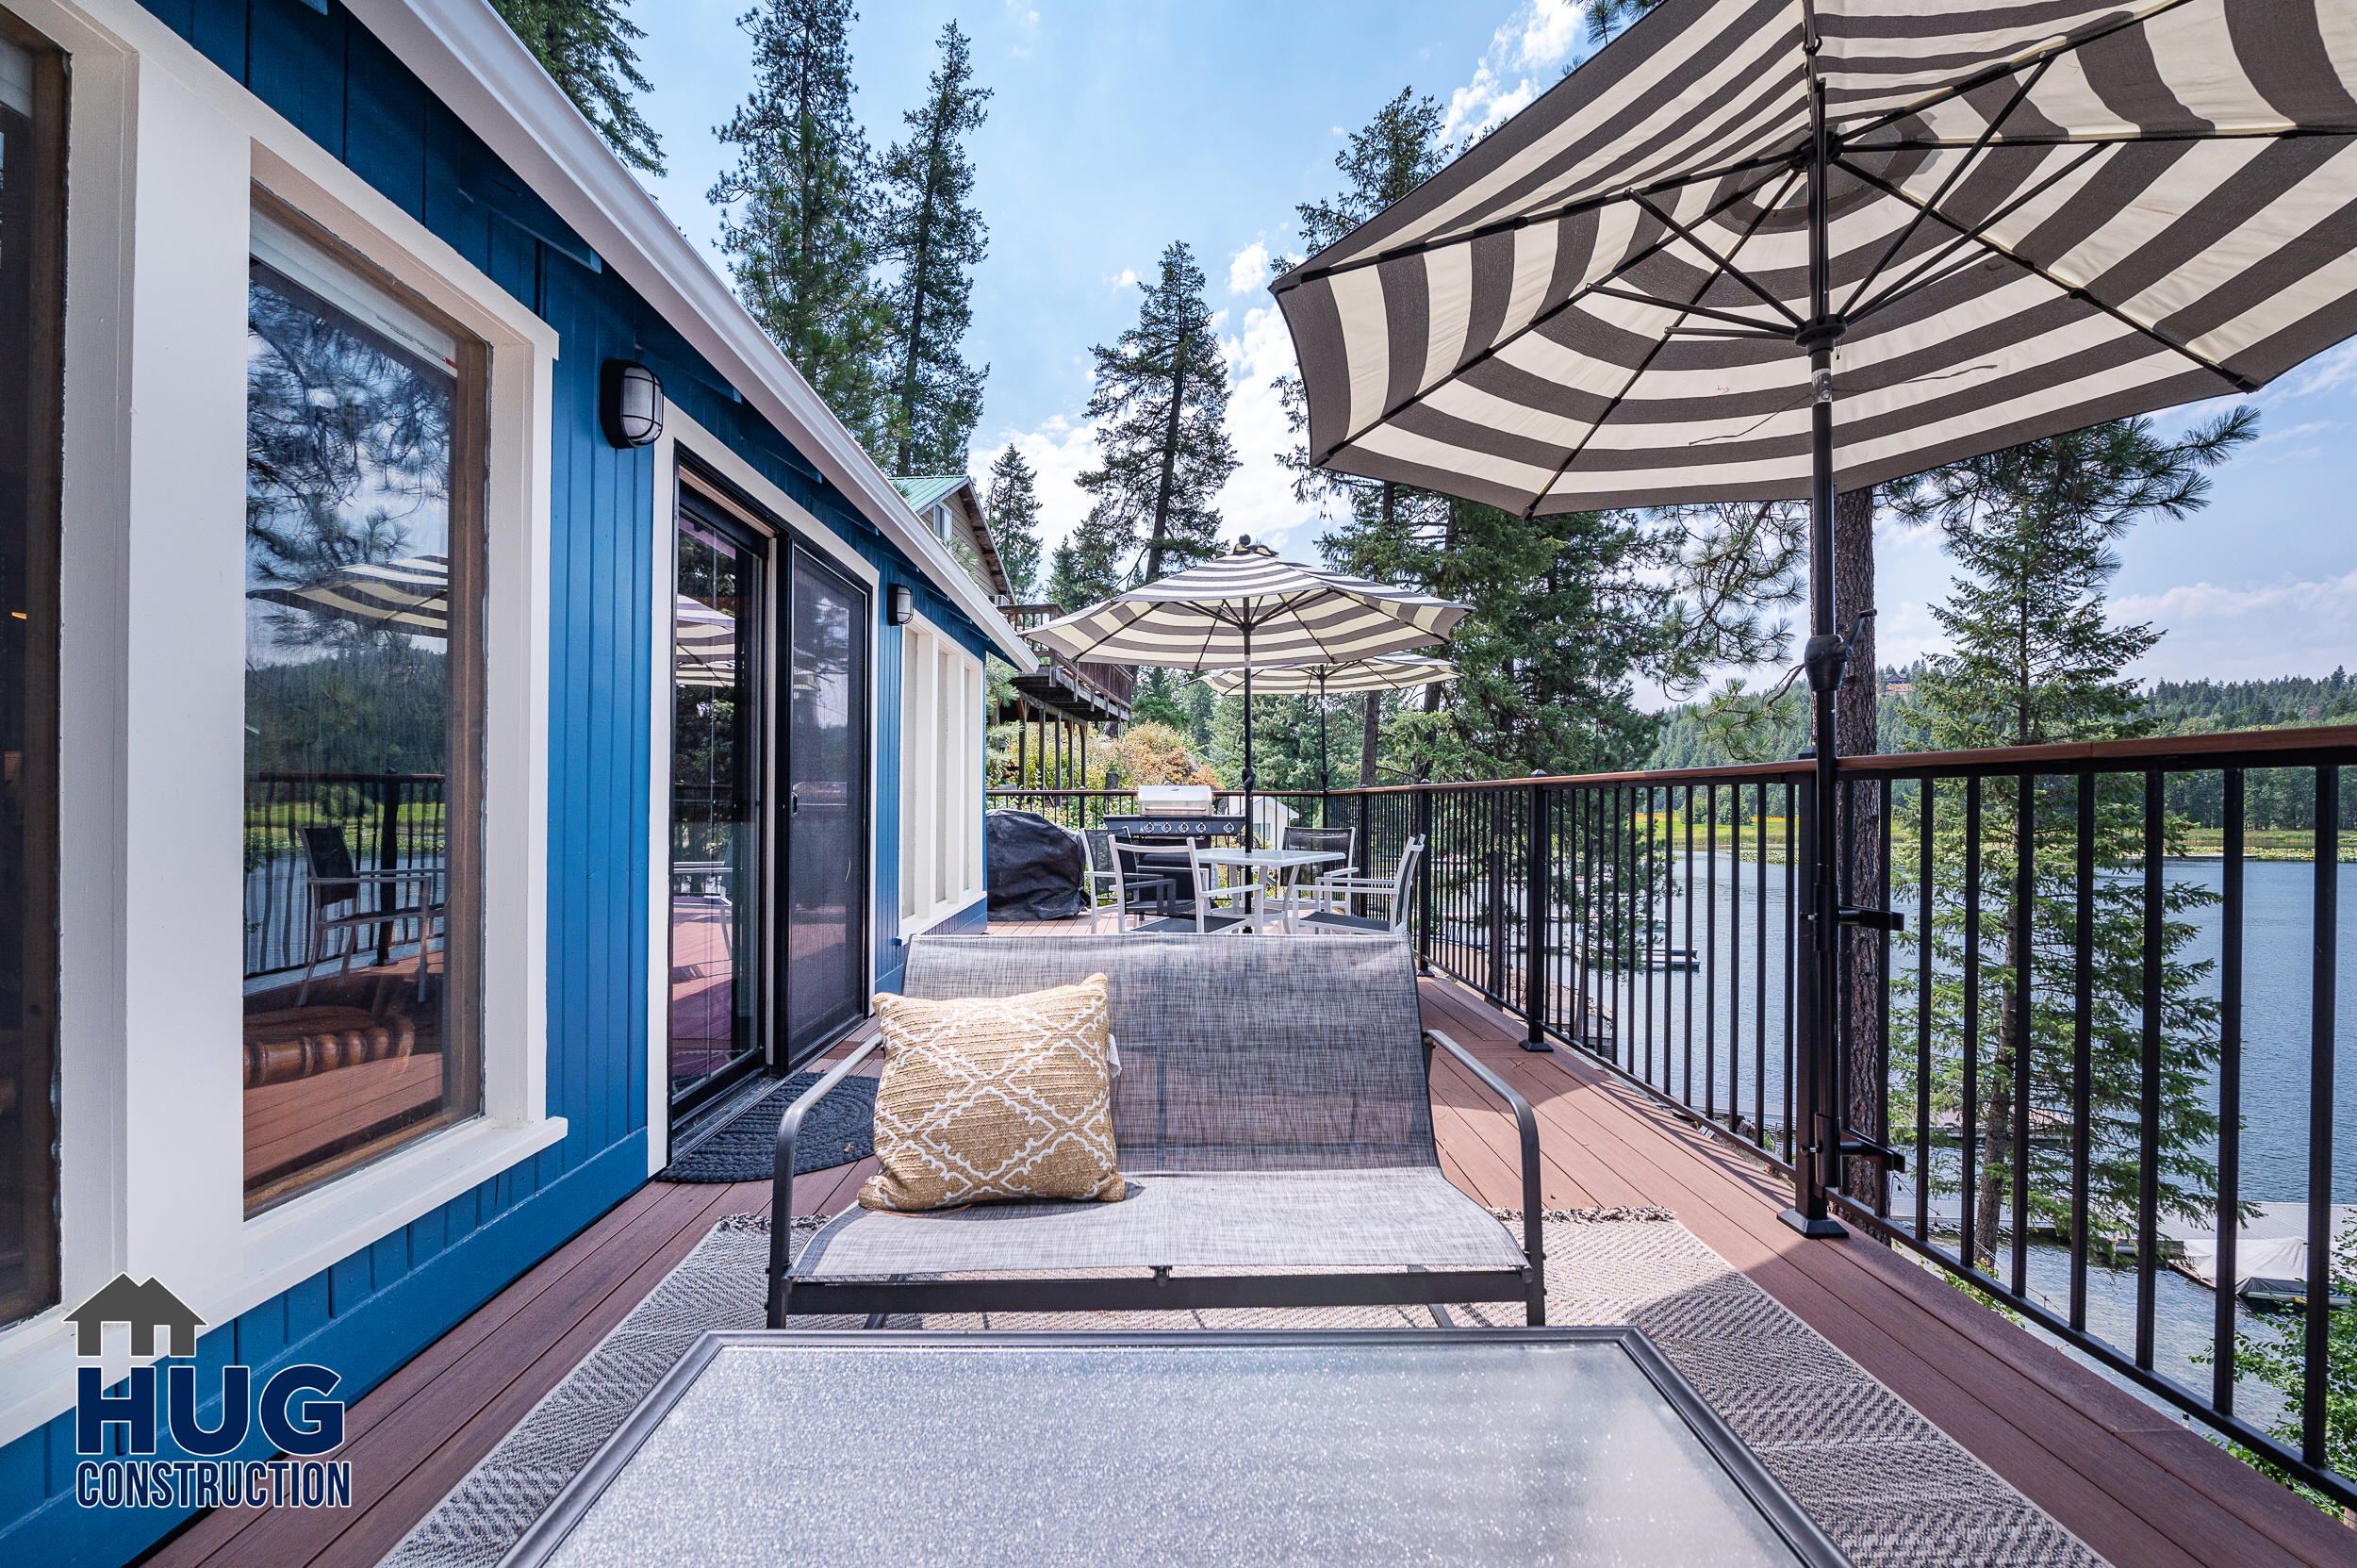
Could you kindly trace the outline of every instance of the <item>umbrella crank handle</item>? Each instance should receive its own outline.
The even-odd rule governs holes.
[[[1870,609],[1860,612],[1847,638],[1837,632],[1810,637],[1805,647],[1803,663],[1807,672],[1811,690],[1820,692],[1837,689],[1845,680],[1847,665],[1862,636],[1865,621],[1876,616],[1877,610]]]

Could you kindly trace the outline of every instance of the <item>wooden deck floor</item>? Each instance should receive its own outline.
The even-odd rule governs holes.
[[[1541,1118],[1544,1200],[1549,1207],[1664,1204],[1689,1230],[2120,1568],[2321,1568],[2357,1564],[2357,1535],[2233,1461],[2181,1424],[2134,1399],[1876,1243],[1805,1241],[1775,1219],[1788,1190],[1764,1168],[1663,1114],[1569,1051],[1535,1056],[1517,1048],[1521,1031],[1466,989],[1440,978],[1424,982],[1426,1023],[1454,1035],[1529,1098]],[[767,1185],[684,1186],[654,1182],[635,1194],[353,1407],[341,1457],[353,1461],[353,1510],[223,1510],[199,1520],[152,1560],[176,1568],[288,1568],[374,1563],[726,1213],[767,1212]],[[1488,1205],[1520,1206],[1512,1122],[1477,1082],[1443,1059],[1435,1079],[1436,1127],[1451,1180]],[[872,1161],[798,1182],[797,1209],[832,1213],[849,1203]],[[1070,934],[1063,925],[992,928]],[[1859,1451],[1843,1461],[1871,1467],[1879,1457]]]

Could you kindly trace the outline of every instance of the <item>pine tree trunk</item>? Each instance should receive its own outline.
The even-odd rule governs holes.
[[[1882,1025],[1882,946],[1876,934],[1853,927],[1848,937],[1848,1123],[1854,1129],[1878,1140],[1887,1136],[1882,1088],[1887,1073]],[[1834,584],[1838,630],[1846,635],[1861,614],[1875,607],[1872,531],[1874,494],[1871,487],[1837,496],[1834,518]],[[1867,619],[1836,700],[1836,744],[1840,756],[1878,753],[1877,705],[1881,684],[1875,654],[1872,619]],[[1880,784],[1844,784],[1852,823],[1851,850],[1843,891],[1854,907],[1883,908],[1886,894],[1879,863]],[[1887,1207],[1884,1177],[1874,1162],[1845,1161],[1843,1191],[1881,1213]]]
[[[910,475],[916,399],[923,314],[932,205],[930,191],[918,227],[918,239],[910,269],[911,310],[901,403],[901,429],[898,445],[898,475],[905,477]]]
[[[1175,467],[1183,401],[1188,342],[1186,326],[1182,323],[1173,356],[1170,408],[1162,446],[1162,461],[1151,535],[1148,544],[1146,581],[1152,582],[1161,578],[1168,509],[1175,480]]]
[[[1381,694],[1372,691],[1365,694],[1359,786],[1369,789],[1376,784],[1380,736]],[[1381,484],[1381,517],[1387,548],[1393,539],[1396,515],[1397,486],[1387,481]]]
[[[2009,900],[1997,930],[2003,953],[1995,960],[2005,979],[2000,1003],[1996,1054],[1987,1070],[1981,1116],[1983,1161],[1977,1176],[1975,1197],[1976,1254],[1981,1264],[1993,1272],[1997,1240],[2014,1158],[2014,1094],[2019,1064],[2026,1062],[2025,1015],[2015,985],[2017,942],[2022,939],[2015,927],[2015,911]]]

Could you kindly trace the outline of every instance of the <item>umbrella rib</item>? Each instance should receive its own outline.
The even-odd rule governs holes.
[[[2098,132],[2054,135],[2021,135],[2001,138],[1995,145],[2011,148],[2160,144],[2200,140],[2272,140],[2357,136],[2357,123],[2294,125],[2265,129],[2189,131],[2145,131],[2116,135]],[[1844,153],[1894,154],[1952,150],[1971,144],[1962,140],[1937,138],[1883,142],[1844,142]]]
[[[1671,338],[1667,330],[1654,343],[1600,416],[1557,467],[1553,476],[1534,494],[1533,501],[1521,514],[1525,520],[1533,517],[1545,497],[1625,400],[1647,370]],[[1793,182],[1800,178],[1800,171],[1791,170],[1774,198],[1762,205],[1753,222],[1730,250],[1728,257],[1696,290],[1695,297],[1698,301],[1732,265],[1732,259],[1788,193]]]
[[[2167,0],[2163,3],[2123,17],[2076,39],[2070,39],[2028,57],[2005,60],[1917,100],[1865,121],[1854,130],[1840,134],[1839,144],[1846,149],[1852,140],[1968,94],[1986,84],[2016,74],[2034,63],[2077,51],[2128,28],[2147,25],[2165,13],[2182,7],[2189,0]]]
[[[1981,135],[1930,197],[1930,206],[1937,206],[1973,166],[2005,122],[2044,75],[2055,58],[2051,56],[2038,61],[1998,114],[1990,119]],[[1844,320],[1896,256],[1920,228],[1926,214],[1920,208],[1856,284],[1836,316]]]
[[[1984,236],[1975,240],[1990,253],[2013,262],[2052,286],[2227,381],[2237,392],[2256,392],[2261,385],[2214,361],[2127,315],[2124,311],[2097,297],[2084,288],[2068,284],[2033,261],[1990,241]],[[1950,228],[1971,239],[1960,223],[1928,206],[1885,180],[1838,156],[1834,161],[1849,173],[1895,199],[1917,208]]]
[[[1740,330],[1726,328],[1694,327],[1680,325],[1668,330],[1677,336],[1709,338],[1728,339],[1772,341],[1789,344],[1794,335],[1788,331],[1758,328]]]
[[[1763,332],[1773,338],[1789,341],[1792,331],[1728,311],[1669,300],[1634,290],[1599,285],[1592,292],[1600,295],[1671,310],[1681,315],[1693,314]]]
[[[1740,270],[1734,268],[1730,259],[1721,255],[1643,193],[1633,193],[1633,199],[1664,224],[1716,264],[1721,273],[1733,277],[1761,301],[1786,319],[1796,330],[1803,324],[1797,314]],[[1723,317],[1723,312],[1707,312]]]
[[[1900,281],[1859,308],[1843,312],[1853,325],[1977,262],[1979,257],[1969,257],[1961,267],[1939,271],[1936,276],[1926,276],[1984,234],[2076,172],[2104,150],[2103,144],[2093,144],[2065,165],[1986,217],[1970,230],[1942,244]]]
[[[1537,330],[1619,277],[1673,244],[1676,236],[1667,235],[1619,263],[1600,278],[1573,291],[1557,305],[1534,316],[1530,322],[1488,347],[1429,387],[1418,390],[1384,411],[1361,430],[1345,436],[1310,460],[1310,466],[1319,468],[1365,431],[1394,418]],[[1774,176],[1772,171],[1769,176],[1734,193],[1703,215],[1703,222],[1713,218],[1767,186]],[[1762,217],[1774,206],[1773,201],[1762,209]],[[1613,200],[1625,199],[1632,192],[1621,192]],[[1788,161],[1789,154],[1779,158],[1779,162]]]

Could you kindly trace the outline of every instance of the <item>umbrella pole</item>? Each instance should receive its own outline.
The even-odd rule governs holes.
[[[1837,765],[1835,739],[1835,695],[1844,674],[1847,648],[1835,624],[1832,533],[1834,493],[1832,352],[1846,324],[1831,313],[1829,296],[1828,141],[1824,121],[1824,89],[1814,69],[1814,27],[1808,40],[1812,129],[1808,206],[1812,318],[1796,335],[1796,345],[1809,355],[1813,391],[1811,409],[1812,478],[1810,497],[1811,633],[1803,653],[1814,707],[1814,770],[1809,809],[1804,823],[1805,857],[1811,867],[1807,913],[1812,937],[1808,980],[1800,998],[1803,1042],[1799,1108],[1805,1116],[1795,1161],[1795,1204],[1779,1217],[1805,1235],[1836,1239],[1849,1233],[1829,1213],[1827,1192],[1840,1183],[1843,1116],[1833,1093],[1838,1079],[1835,1030],[1839,907],[1835,858]]]
[[[1244,798],[1244,849],[1253,848],[1253,796],[1256,777],[1253,766],[1253,723],[1251,627],[1247,618],[1243,624],[1244,655],[1243,673],[1244,717],[1244,767],[1241,778]]]
[[[1328,763],[1327,712],[1326,686],[1327,677],[1324,667],[1320,667],[1318,677],[1318,711],[1320,736],[1320,771],[1321,798],[1320,827],[1329,826],[1330,803],[1330,768]]]

